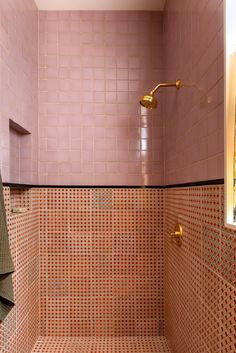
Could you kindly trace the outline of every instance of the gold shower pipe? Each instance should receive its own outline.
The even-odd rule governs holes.
[[[180,88],[181,84],[180,80],[178,80],[174,82],[160,83],[150,92],[150,96],[151,95],[155,94],[158,89],[162,87],[176,87],[178,89]]]

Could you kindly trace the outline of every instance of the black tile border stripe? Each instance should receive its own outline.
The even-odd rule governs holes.
[[[164,189],[173,188],[190,187],[204,186],[213,185],[220,185],[224,184],[224,179],[215,179],[211,180],[201,181],[193,182],[176,184],[172,184],[163,186]]]
[[[210,180],[193,182],[176,184],[164,185],[142,186],[122,186],[113,185],[115,186],[105,185],[100,186],[98,185],[87,185],[89,186],[83,185],[40,185],[26,184],[8,183],[4,182],[2,186],[13,188],[60,188],[75,189],[79,188],[84,189],[135,189],[164,189],[175,188],[194,187],[201,186],[220,185],[224,184],[224,179],[216,179],[214,180]]]
[[[75,189],[79,188],[84,189],[94,189],[98,188],[103,189],[163,189],[163,186],[136,186],[131,185],[131,186],[122,186],[113,185],[115,186],[109,185],[41,185],[25,184],[7,183],[3,183],[3,186],[13,188],[60,188]]]

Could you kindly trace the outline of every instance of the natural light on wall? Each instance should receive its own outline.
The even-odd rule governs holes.
[[[235,129],[236,109],[236,23],[235,19],[236,9],[236,0],[225,0],[225,209],[225,225],[231,228],[236,228],[236,133]]]

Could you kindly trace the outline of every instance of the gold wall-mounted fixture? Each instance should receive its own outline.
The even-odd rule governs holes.
[[[164,87],[176,87],[177,90],[179,90],[181,86],[181,82],[182,81],[178,80],[175,82],[163,83],[159,83],[149,94],[142,97],[140,101],[140,104],[144,107],[148,109],[155,109],[157,106],[157,100],[154,96],[154,95],[159,88]]]
[[[182,226],[180,224],[176,224],[175,229],[175,230],[172,234],[171,232],[172,242],[175,238],[176,241],[176,244],[179,245],[181,245],[182,244],[183,230]]]

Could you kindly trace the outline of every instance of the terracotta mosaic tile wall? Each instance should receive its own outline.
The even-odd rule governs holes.
[[[236,353],[236,232],[225,229],[223,219],[223,186],[201,187],[177,189],[169,189],[165,191],[165,251],[166,255],[165,264],[166,283],[165,292],[166,326],[166,335],[172,349],[173,353],[214,353]],[[182,223],[184,234],[183,243],[181,247],[171,242],[170,232],[174,229],[176,222]]]
[[[40,337],[36,344],[32,353],[63,353],[67,352],[72,353],[92,353],[96,352],[111,353],[118,353],[122,352],[127,353],[171,353],[169,349],[165,338],[161,336],[159,338],[158,336],[128,337],[123,336],[124,337],[56,337]]]
[[[224,228],[223,221],[223,186],[199,187],[160,190],[154,189],[42,189],[25,191],[22,199],[29,209],[27,213],[20,215],[10,215],[10,204],[22,202],[18,190],[10,195],[10,189],[5,187],[5,194],[12,253],[16,269],[14,276],[14,286],[17,304],[0,327],[0,353],[29,353],[39,335],[44,336],[152,336],[165,334],[174,353],[234,353],[236,349],[235,339],[236,331],[236,234]],[[178,220],[183,225],[184,237],[182,246],[171,243],[170,234]],[[38,269],[38,242],[39,220],[38,204],[40,200],[40,273]],[[39,320],[38,309],[38,277],[40,281],[40,333],[38,327]],[[163,261],[164,237],[165,241],[165,271]],[[164,291],[166,320],[164,325]],[[162,282],[165,272],[165,290]]]
[[[0,325],[0,353],[30,353],[39,333],[39,273],[38,268],[39,260],[38,256],[39,252],[39,223],[38,192],[36,189],[28,190],[28,203],[29,209],[26,213],[17,215],[11,213],[11,204],[15,204],[14,197],[18,206],[20,205],[19,190],[15,193],[10,193],[10,188],[4,188],[6,210],[7,214],[9,234],[12,255],[16,271],[13,275],[13,280],[15,300],[15,305],[7,317]]]
[[[40,139],[40,184],[55,185],[161,185],[163,181],[163,154],[162,143],[163,137],[162,104],[160,100],[158,111],[151,112],[141,108],[139,104],[140,96],[149,91],[163,79],[163,70],[162,13],[153,11],[39,11],[39,117]]]
[[[52,336],[102,336],[163,335],[164,331],[163,288],[163,191],[155,189],[51,189],[40,189],[40,206],[41,210],[40,229],[40,301],[41,335]]]

